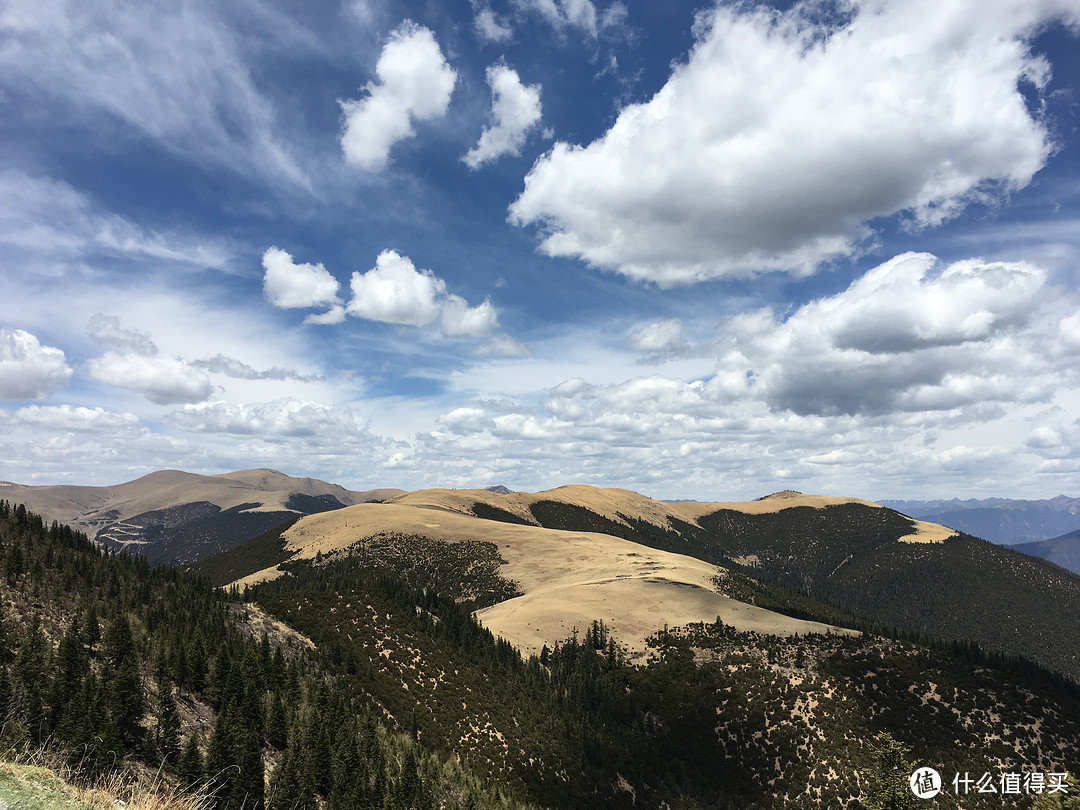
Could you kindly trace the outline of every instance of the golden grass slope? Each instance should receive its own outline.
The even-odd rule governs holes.
[[[528,508],[537,501],[550,500],[580,506],[614,521],[626,524],[625,518],[643,520],[663,528],[672,528],[671,517],[696,525],[699,518],[723,509],[750,514],[766,514],[797,507],[823,508],[827,506],[853,503],[875,508],[884,508],[873,502],[850,497],[809,495],[792,491],[779,492],[753,501],[735,502],[660,502],[629,490],[613,488],[600,488],[584,485],[568,485],[541,492],[500,494],[480,489],[455,490],[451,489],[428,489],[405,493],[392,499],[393,503],[445,510],[472,515],[472,504],[480,502],[508,511],[529,522],[536,522]],[[939,542],[957,533],[952,529],[914,520],[913,532],[902,540],[913,542]]]
[[[302,560],[330,554],[371,535],[386,532],[419,535],[447,542],[476,540],[494,543],[505,562],[501,574],[516,582],[523,595],[478,612],[484,625],[529,655],[570,636],[575,627],[584,633],[592,620],[604,620],[619,643],[639,654],[645,649],[645,639],[661,628],[720,618],[739,629],[780,634],[838,631],[823,624],[798,620],[733,600],[713,590],[712,578],[724,570],[692,557],[661,551],[605,534],[565,531],[479,519],[452,508],[465,502],[439,494],[418,496],[419,505],[409,502],[364,504],[300,519],[285,535],[286,547]],[[240,581],[239,585],[271,578],[279,573],[274,567]]]

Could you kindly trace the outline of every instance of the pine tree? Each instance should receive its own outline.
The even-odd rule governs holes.
[[[106,664],[103,670],[102,685],[105,695],[107,721],[124,753],[131,751],[142,736],[140,722],[144,712],[144,702],[136,652],[129,622],[124,613],[118,613],[111,622],[105,638],[105,652]]]
[[[278,750],[284,750],[288,743],[288,720],[285,706],[278,693],[274,692],[272,697],[271,704],[266,726],[266,739],[269,744]]]
[[[18,711],[13,716],[24,723],[31,738],[38,743],[48,737],[44,697],[44,687],[48,663],[48,644],[40,625],[40,618],[35,614],[25,639],[18,649],[13,666],[15,679],[12,689],[13,694],[18,700]]]
[[[208,746],[205,762],[206,779],[213,789],[215,798],[214,807],[220,810],[227,807],[232,795],[236,775],[234,762],[235,736],[233,725],[226,710],[218,713]]]
[[[251,729],[245,728],[238,733],[235,748],[235,758],[238,769],[232,788],[232,808],[247,810],[263,810],[264,800],[265,771],[262,757],[261,736]]]
[[[910,759],[910,748],[887,733],[878,734],[869,747],[874,760],[874,766],[869,775],[869,784],[866,797],[863,803],[868,810],[903,810],[921,807],[921,802],[910,789],[909,780],[914,767]]]
[[[198,742],[197,734],[192,733],[182,750],[176,770],[177,777],[182,788],[189,789],[201,782],[204,777],[203,759]]]
[[[85,652],[80,619],[77,614],[70,623],[59,645],[55,672],[50,691],[51,719],[56,733],[63,740],[73,743],[84,720],[85,707],[81,703],[82,683],[89,670],[89,663]]]
[[[167,676],[163,676],[158,683],[158,696],[156,710],[155,742],[158,756],[161,762],[167,767],[171,768],[179,766],[177,761],[180,750],[180,719],[175,699],[173,695],[172,685]]]

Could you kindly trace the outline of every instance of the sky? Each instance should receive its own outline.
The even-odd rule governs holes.
[[[162,468],[210,474],[264,466],[357,489],[502,486],[532,491],[573,483],[623,487],[663,499],[741,500],[785,489],[874,499],[1080,496],[1080,6],[1073,0],[866,0],[764,4],[634,0],[210,1],[6,0],[0,17],[0,479],[26,484],[116,484]]]

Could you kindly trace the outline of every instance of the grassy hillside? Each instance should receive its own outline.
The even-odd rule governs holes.
[[[906,776],[887,767],[883,750],[942,770],[1080,769],[1080,704],[1068,683],[996,664],[993,658],[874,635],[777,637],[737,631],[720,623],[662,630],[652,641],[652,661],[630,666],[601,623],[592,623],[530,661],[476,623],[473,607],[513,593],[513,584],[499,579],[498,556],[489,543],[451,544],[406,534],[367,539],[357,552],[286,564],[290,575],[250,590],[251,606],[239,611],[205,581],[173,569],[151,568],[140,558],[102,553],[79,535],[0,502],[0,575],[5,585],[0,611],[0,702],[8,711],[0,750],[60,744],[88,774],[107,773],[118,766],[159,768],[171,785],[212,782],[212,808],[418,808],[756,808],[858,806]],[[748,577],[742,584],[764,598],[816,608],[814,600],[774,584],[754,585]],[[946,795],[935,806],[960,806]]]
[[[949,641],[974,642],[987,649],[1022,656],[1063,673],[1080,682],[1080,578],[1045,562],[963,534],[940,543],[899,542],[911,529],[911,520],[895,511],[853,503],[814,508],[802,506],[755,514],[725,508],[699,517],[696,525],[673,523],[670,529],[633,521],[622,524],[579,506],[544,500],[532,505],[532,513],[543,526],[580,531],[605,531],[657,548],[672,550],[752,573],[755,577],[797,588],[846,612],[893,627]],[[830,622],[833,614],[793,614]]]

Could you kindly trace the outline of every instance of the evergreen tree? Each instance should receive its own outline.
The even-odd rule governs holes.
[[[284,750],[288,743],[288,718],[284,703],[278,692],[273,692],[266,727],[266,739],[268,744],[279,750]]]
[[[180,756],[176,771],[177,777],[181,786],[185,789],[189,789],[202,781],[204,777],[203,759],[198,742],[197,734],[193,733],[186,742]]]
[[[867,810],[904,810],[921,807],[921,802],[910,789],[909,779],[914,769],[910,756],[910,748],[887,733],[880,733],[869,747],[874,761],[874,766],[869,775],[869,786],[863,803]]]
[[[9,709],[9,715],[23,722],[32,740],[38,743],[47,737],[44,689],[48,664],[48,644],[40,625],[40,618],[35,614],[25,639],[18,649],[13,666],[15,679],[12,689],[13,702]]]
[[[237,773],[232,785],[232,797],[231,808],[247,810],[263,810],[264,800],[265,770],[262,757],[261,736],[253,729],[243,728],[237,736],[234,754],[235,761],[238,768]]]
[[[89,664],[85,652],[80,620],[77,614],[71,621],[60,642],[57,655],[56,669],[50,692],[50,712],[54,729],[60,738],[66,741],[72,741],[85,717],[81,716],[84,712],[85,707],[81,705],[82,683],[89,670]]]
[[[218,713],[208,746],[205,761],[206,778],[214,793],[213,807],[217,810],[223,810],[228,807],[233,791],[233,784],[236,778],[235,753],[235,733],[228,711],[223,710]]]
[[[177,760],[180,752],[180,719],[175,699],[173,695],[172,685],[167,676],[163,676],[158,683],[158,696],[156,710],[155,744],[159,760],[168,768],[178,767]]]
[[[102,677],[107,721],[119,744],[125,752],[133,749],[142,736],[141,720],[144,712],[144,703],[137,656],[129,621],[121,611],[112,620],[104,640],[106,661]]]

